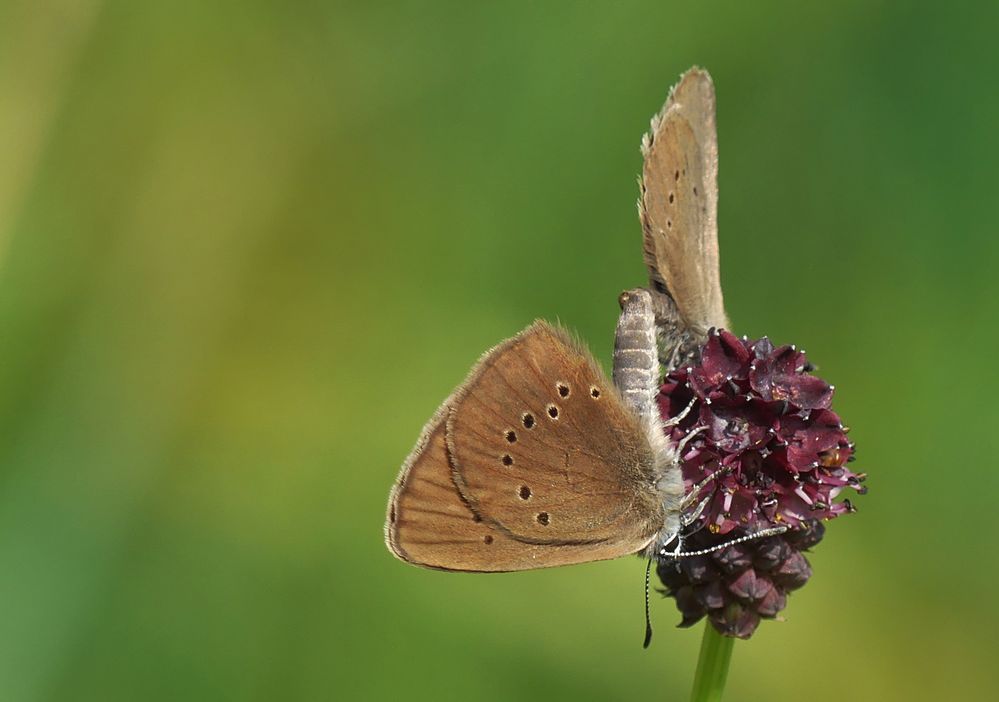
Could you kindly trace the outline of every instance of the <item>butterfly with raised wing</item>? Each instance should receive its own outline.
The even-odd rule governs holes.
[[[639,553],[654,559],[681,556],[681,531],[698,517],[697,499],[706,482],[685,492],[677,447],[667,437],[663,420],[656,401],[663,371],[690,357],[703,343],[710,328],[727,325],[720,286],[717,235],[717,150],[713,83],[706,71],[694,68],[681,77],[642,143],[644,162],[639,208],[651,288],[623,292],[616,334],[612,383],[586,349],[559,328],[540,320],[487,352],[427,424],[392,488],[385,531],[387,546],[397,557],[412,564],[442,570],[483,572],[524,570],[586,562]]]

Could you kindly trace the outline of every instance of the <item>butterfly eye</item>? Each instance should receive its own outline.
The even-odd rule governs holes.
[[[511,455],[506,454],[502,456],[501,461],[503,465],[508,467],[513,465],[514,461]]]
[[[557,420],[559,416],[559,408],[553,404],[549,404],[547,407],[547,413],[553,420]]]
[[[516,432],[512,430],[508,430],[505,434],[505,439],[510,443],[514,443],[517,441],[517,437]]]
[[[530,498],[532,494],[531,489],[525,485],[520,487],[518,493],[521,499],[526,500]]]
[[[550,518],[548,512],[540,512],[536,518],[539,524],[543,526],[548,526],[550,523]]]
[[[556,386],[559,396],[563,398],[567,398],[570,394],[570,389],[568,385],[560,382]]]
[[[600,389],[595,386],[591,386],[590,390],[590,394],[593,399],[597,399],[600,397],[601,393]]]
[[[525,428],[530,429],[534,427],[535,423],[534,416],[530,413],[524,413],[522,417],[522,423]]]
[[[672,192],[670,192],[668,196],[668,202],[671,204],[675,203],[674,202],[674,193]]]
[[[494,538],[492,535],[487,534],[483,536],[483,543],[487,545],[493,544]]]

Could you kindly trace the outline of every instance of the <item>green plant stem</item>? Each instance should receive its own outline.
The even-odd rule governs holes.
[[[722,698],[734,643],[734,638],[723,636],[716,631],[710,622],[705,622],[705,629],[691,695],[691,702],[719,702]]]

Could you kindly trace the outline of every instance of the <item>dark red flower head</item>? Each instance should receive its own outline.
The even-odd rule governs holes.
[[[661,563],[658,573],[683,614],[683,625],[690,625],[707,614],[721,633],[746,638],[752,633],[761,618],[774,617],[786,604],[786,593],[806,583],[811,571],[801,551],[817,543],[824,530],[820,522],[854,510],[849,501],[833,502],[844,487],[864,492],[861,476],[844,467],[854,456],[854,445],[846,439],[847,428],[830,408],[834,387],[814,375],[804,353],[793,346],[774,347],[767,338],[753,342],[724,331],[712,331],[701,352],[700,363],[669,373],[658,397],[663,418],[675,417],[691,406],[684,420],[669,429],[674,443],[687,439],[681,460],[687,490],[721,468],[728,469],[703,490],[708,500],[693,534],[684,537],[684,551],[697,550],[781,524],[790,528],[786,534],[736,545],[706,556]]]

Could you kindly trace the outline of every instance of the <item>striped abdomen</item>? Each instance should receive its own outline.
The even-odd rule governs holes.
[[[651,426],[659,426],[659,415],[656,400],[660,382],[660,368],[658,355],[657,330],[651,293],[644,289],[636,289],[621,293],[619,300],[622,310],[616,330],[613,363],[613,381],[627,403],[645,423]]]

